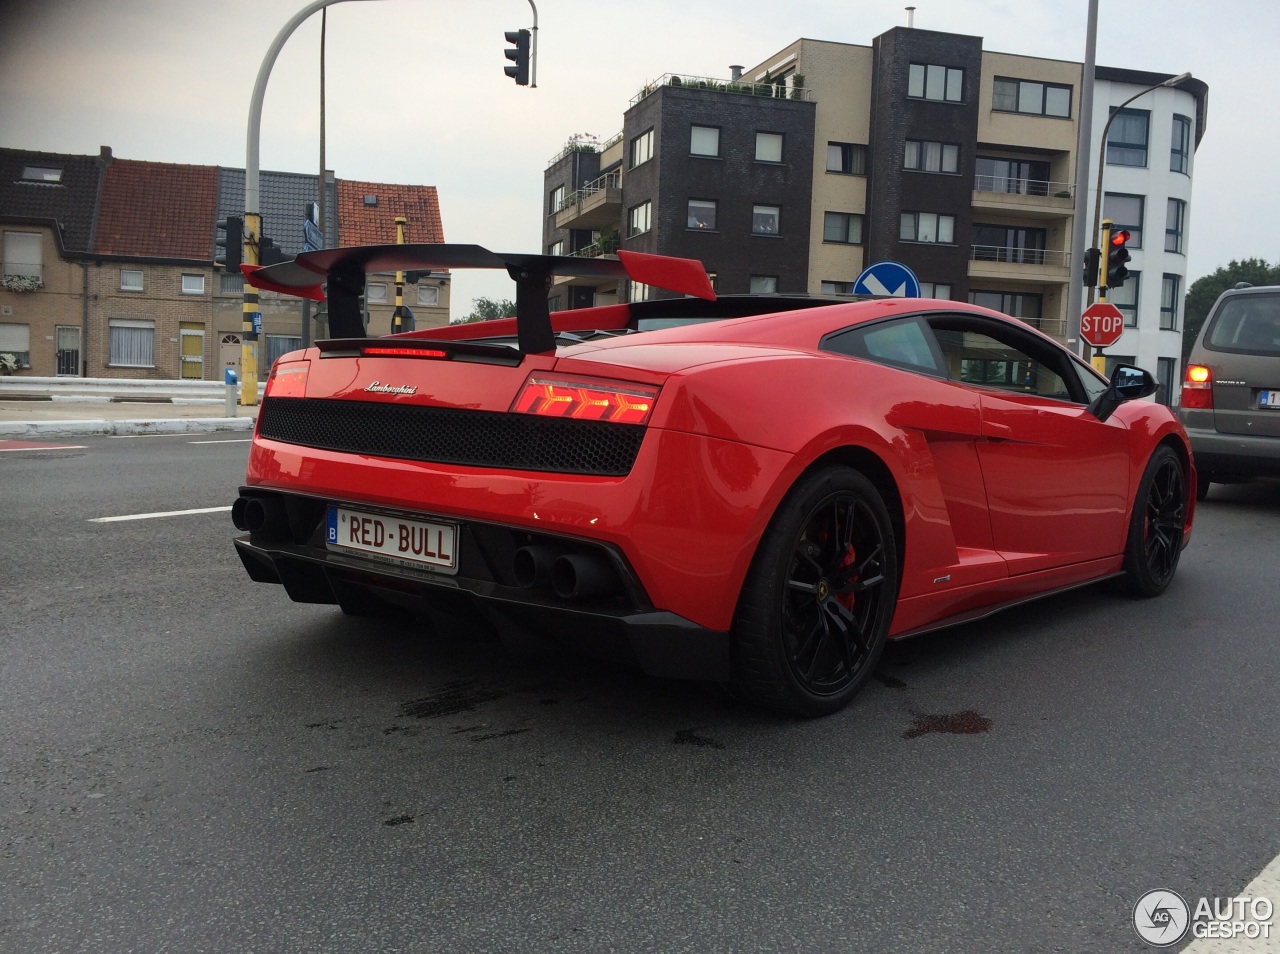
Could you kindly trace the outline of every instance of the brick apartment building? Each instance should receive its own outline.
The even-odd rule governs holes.
[[[21,374],[120,378],[221,380],[224,366],[240,366],[243,280],[214,265],[218,222],[243,210],[244,170],[117,159],[106,146],[96,157],[0,148],[0,228],[3,232],[3,283],[0,287],[0,352],[17,355]],[[443,242],[443,231],[435,187],[349,181],[327,176],[324,233],[326,246],[395,242],[395,218],[406,217],[406,241]],[[308,203],[318,201],[317,176],[266,172],[261,174],[263,230],[288,257],[302,250],[302,225]],[[261,297],[263,327],[258,354],[261,367],[301,344],[302,305],[297,299],[265,292]],[[446,324],[449,316],[449,274],[429,272],[403,292],[420,328]],[[367,309],[371,334],[389,333],[394,305],[393,276],[369,276]],[[325,336],[324,311],[313,316],[312,339]]]
[[[982,38],[900,27],[874,38],[870,47],[801,38],[749,69],[733,67],[728,80],[668,74],[641,87],[623,116],[623,131],[601,145],[573,139],[544,173],[544,246],[549,253],[607,255],[618,247],[701,258],[720,293],[801,293],[847,296],[866,264],[888,260],[904,263],[920,278],[925,296],[976,302],[1022,318],[1064,340],[1073,248],[1081,63],[984,51]],[[1118,114],[1108,133],[1102,214],[1134,232],[1132,272],[1139,273],[1116,296],[1128,326],[1113,355],[1152,368],[1172,396],[1177,389],[1193,154],[1205,130],[1207,87],[1197,79],[1149,92]],[[1097,67],[1095,74],[1092,139],[1097,145],[1113,108],[1171,75]],[[554,309],[666,294],[657,290],[577,278],[555,284],[548,299]],[[1158,237],[1161,212],[1165,214],[1165,242]]]

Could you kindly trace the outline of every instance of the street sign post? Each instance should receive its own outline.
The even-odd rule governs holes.
[[[1105,302],[1097,302],[1084,310],[1081,320],[1081,336],[1089,345],[1100,349],[1112,346],[1119,340],[1123,332],[1123,314],[1115,305]]]

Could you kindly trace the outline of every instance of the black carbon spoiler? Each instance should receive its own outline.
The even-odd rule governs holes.
[[[517,284],[516,317],[518,348],[523,353],[554,352],[555,343],[547,300],[553,276],[621,278],[708,300],[716,298],[703,264],[695,260],[619,250],[618,259],[495,253],[476,245],[444,244],[400,244],[334,248],[302,253],[292,261],[264,267],[241,266],[247,281],[255,287],[319,301],[329,300],[329,326],[334,338],[365,338],[359,302],[368,273],[461,268],[505,269]]]

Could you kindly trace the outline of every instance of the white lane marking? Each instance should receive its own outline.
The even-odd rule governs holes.
[[[252,441],[252,437],[248,439],[232,439],[214,440],[190,441],[191,444],[214,444],[237,443],[247,443]]]
[[[62,450],[71,449],[85,449],[87,445],[40,445],[42,446],[28,447],[0,448],[0,452],[35,451]]]
[[[1270,924],[1270,937],[1265,939],[1261,937],[1251,939],[1243,935],[1230,939],[1222,938],[1199,938],[1183,949],[1183,954],[1261,954],[1275,951],[1277,939],[1280,934],[1280,921],[1273,912]],[[1248,898],[1265,897],[1273,903],[1273,908],[1280,909],[1280,856],[1278,856],[1237,896]],[[1194,910],[1195,901],[1188,899]]]
[[[170,433],[127,434],[119,434],[105,435],[110,439],[156,438],[190,437],[190,431]]]
[[[142,520],[175,516],[223,512],[228,512],[233,508],[230,506],[214,507],[165,512],[160,512],[97,518],[90,518],[88,522],[94,522],[103,523]]]

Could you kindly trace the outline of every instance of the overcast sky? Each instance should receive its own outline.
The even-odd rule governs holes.
[[[541,241],[543,170],[573,133],[592,133],[605,140],[621,130],[623,112],[644,82],[670,72],[727,78],[729,64],[755,65],[800,36],[862,45],[907,19],[900,0],[539,0],[538,89],[518,88],[503,74],[504,31],[532,25],[529,0],[352,0],[331,7],[328,14],[326,166],[342,178],[433,185],[439,190],[446,241],[478,243],[498,251],[538,251]],[[244,166],[247,117],[253,82],[271,41],[305,0],[0,0],[0,146],[94,155],[102,144],[127,159]],[[1280,259],[1280,132],[1274,116],[1280,87],[1280,0],[1099,0],[1098,64],[1166,73],[1189,71],[1210,86],[1207,130],[1196,155],[1189,239],[1188,284],[1234,258]],[[916,0],[915,27],[981,36],[985,50],[1083,61],[1087,0]],[[262,116],[261,168],[314,173],[319,169],[319,13],[295,30],[272,70]],[[474,296],[514,297],[514,287],[503,275],[454,273],[454,317],[467,313]]]

